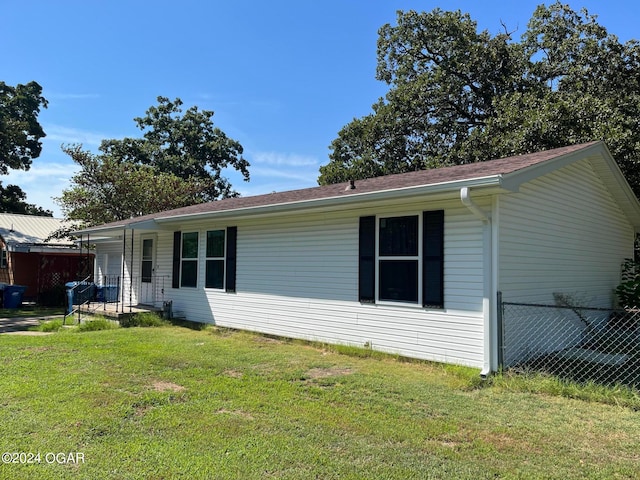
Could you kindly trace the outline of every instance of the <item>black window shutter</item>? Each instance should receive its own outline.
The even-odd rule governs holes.
[[[444,210],[423,212],[423,306],[440,308],[444,308]]]
[[[237,227],[228,227],[226,232],[227,236],[226,253],[226,272],[225,287],[227,292],[236,292],[236,262],[237,240]]]
[[[360,217],[359,230],[359,301],[365,303],[375,303],[375,256],[376,220],[375,216],[368,216],[366,217]]]
[[[180,277],[181,255],[181,240],[182,236],[181,231],[175,231],[173,241],[173,251],[172,274],[172,288],[180,288]]]

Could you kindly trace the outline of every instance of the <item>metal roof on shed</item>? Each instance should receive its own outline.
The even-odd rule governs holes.
[[[15,214],[0,213],[0,235],[4,240],[6,244],[11,246],[20,245],[32,245],[71,246],[75,244],[69,239],[55,239],[48,241],[45,240],[56,230],[65,225],[65,221],[57,218],[40,216]]]

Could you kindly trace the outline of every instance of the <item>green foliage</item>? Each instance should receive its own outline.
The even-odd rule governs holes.
[[[43,209],[44,208],[26,202],[26,194],[18,185],[7,185],[5,188],[0,181],[0,213],[7,213],[31,215],[52,217],[53,215],[52,211]]]
[[[114,321],[104,318],[99,317],[80,323],[77,327],[79,331],[84,332],[88,332],[104,330],[109,330],[114,329],[119,327],[118,323]]]
[[[160,172],[148,165],[125,162],[107,155],[95,155],[83,150],[80,145],[64,146],[63,149],[82,169],[71,178],[72,186],[68,189],[64,190],[61,197],[56,198],[66,218],[77,221],[84,225],[102,224],[194,204],[202,200],[203,185],[195,179],[183,179],[171,173]]]
[[[249,180],[248,163],[242,156],[243,149],[239,143],[229,138],[212,123],[213,112],[191,107],[182,116],[181,99],[170,100],[164,97],[158,97],[158,105],[148,109],[145,117],[136,118],[135,122],[144,133],[142,138],[107,139],[102,141],[99,154],[93,154],[82,149],[82,145],[67,145],[62,148],[81,169],[71,180],[71,187],[63,191],[62,196],[56,199],[67,219],[76,221],[85,226],[105,223],[238,195],[222,173],[224,169],[233,168],[241,172],[245,180]]]
[[[585,401],[601,403],[628,408],[634,411],[640,411],[640,394],[638,390],[625,385],[605,385],[594,382],[578,382],[543,373],[531,372],[504,372],[490,377],[487,385],[498,390],[512,391],[551,395],[559,397],[578,399]]]
[[[25,85],[19,84],[13,88],[0,80],[0,174],[6,175],[9,169],[19,169],[28,170],[33,159],[40,155],[42,147],[41,140],[46,135],[37,119],[41,107],[47,108],[47,101],[42,95],[42,87],[37,83],[32,81]]]
[[[39,325],[37,327],[33,327],[28,330],[44,332],[56,332],[63,328],[63,319],[54,319],[54,320],[44,321]]]
[[[519,42],[507,28],[495,35],[477,29],[477,24],[466,14],[436,9],[428,13],[398,12],[397,26],[385,25],[379,30],[377,78],[390,86],[388,94],[373,105],[373,113],[345,125],[331,145],[330,163],[320,168],[319,184],[326,184],[387,174],[487,160],[594,140],[604,140],[635,192],[640,195],[640,130],[636,127],[640,113],[640,44],[634,40],[622,44],[586,11],[576,12],[560,2],[538,6]]]
[[[37,82],[30,82],[25,85],[19,84],[14,87],[0,81],[0,174],[5,175],[12,169],[29,170],[33,159],[37,158],[41,152],[42,146],[41,139],[46,136],[37,118],[41,107],[47,108],[47,101],[42,95],[42,88]],[[26,195],[20,187],[15,185],[2,186],[0,181],[0,212],[46,216],[52,216],[52,212],[25,202]]]
[[[119,320],[120,326],[125,328],[132,327],[156,327],[165,326],[169,324],[157,314],[149,312],[142,312],[144,313],[133,314],[127,317],[122,318]]]
[[[615,292],[617,296],[619,306],[626,309],[632,309],[640,307],[640,265],[634,259],[626,259],[623,263],[621,269],[621,283],[616,287]]]

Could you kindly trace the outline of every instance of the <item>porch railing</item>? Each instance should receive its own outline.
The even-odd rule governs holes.
[[[120,313],[132,312],[133,308],[139,305],[151,306],[158,308],[162,307],[165,301],[165,292],[167,287],[171,285],[169,275],[135,276],[123,278],[119,275],[100,275],[95,277],[90,276],[78,282],[73,289],[67,291],[67,300],[69,304],[65,318],[81,310],[85,310],[91,313],[110,310]]]
[[[89,304],[93,295],[92,290],[95,286],[90,281],[93,275],[89,275],[66,289],[66,301],[69,305],[65,307],[65,314],[63,318],[63,325],[66,324],[66,320],[69,316],[73,317],[76,312],[80,312],[81,306]],[[78,317],[78,322],[80,321],[80,317]]]
[[[120,308],[131,308],[137,305],[149,305],[157,307],[161,306],[165,300],[165,296],[166,288],[171,285],[169,275],[162,275],[122,277],[119,275],[103,275],[96,278],[97,295],[96,301],[104,305],[111,303],[116,304],[116,311],[120,305]]]

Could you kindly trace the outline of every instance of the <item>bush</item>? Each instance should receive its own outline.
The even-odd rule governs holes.
[[[120,319],[120,325],[125,328],[132,327],[159,327],[169,324],[158,315],[150,312],[148,313],[141,313],[133,315]]]
[[[619,306],[626,309],[631,309],[640,307],[640,265],[634,259],[626,259],[622,265],[621,282],[615,290],[618,300]]]
[[[63,324],[63,319],[55,319],[57,320],[48,321],[41,323],[38,327],[29,328],[33,331],[46,332],[57,332],[62,328]]]
[[[111,329],[118,328],[118,323],[104,318],[96,318],[96,319],[85,322],[78,325],[78,331],[92,331],[107,330]]]

